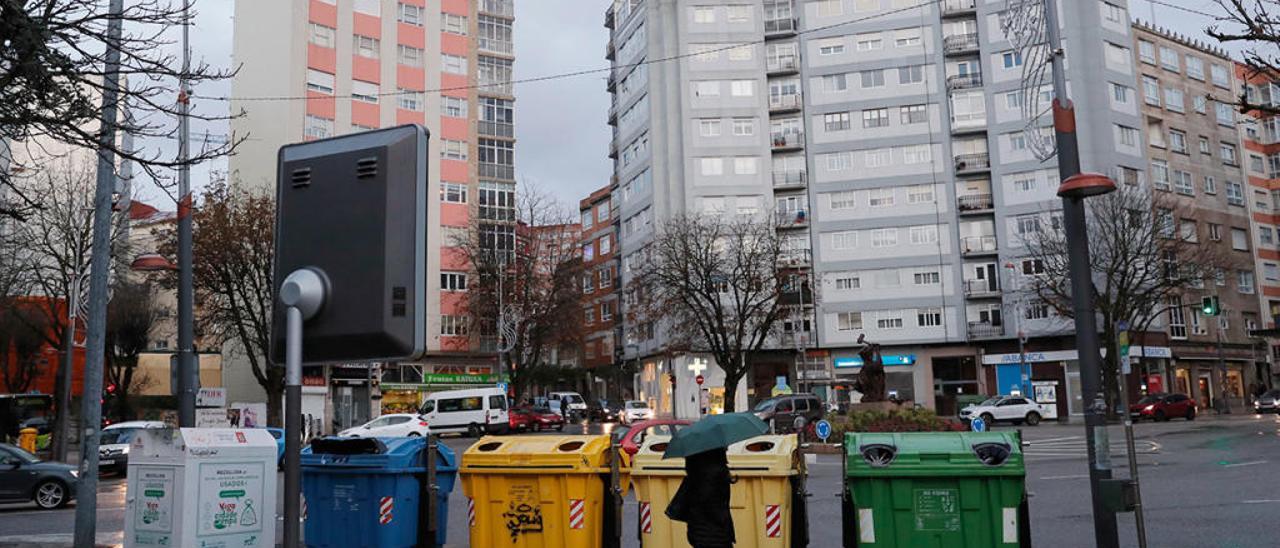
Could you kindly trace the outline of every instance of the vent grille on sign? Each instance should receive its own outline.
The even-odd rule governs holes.
[[[291,184],[294,188],[309,186],[311,182],[311,169],[310,167],[294,169],[290,176]]]
[[[357,160],[356,167],[356,172],[357,178],[371,178],[376,176],[378,171],[378,161],[376,157],[369,157]]]

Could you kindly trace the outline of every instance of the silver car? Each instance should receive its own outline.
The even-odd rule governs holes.
[[[1257,397],[1254,402],[1255,412],[1260,413],[1275,413],[1280,411],[1280,389],[1272,389]]]

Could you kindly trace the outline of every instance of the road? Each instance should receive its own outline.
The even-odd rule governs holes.
[[[1277,534],[1274,517],[1280,510],[1280,494],[1273,472],[1280,463],[1280,418],[1273,416],[1239,415],[1221,418],[1206,417],[1194,422],[1141,423],[1136,427],[1140,469],[1149,543],[1153,547],[1242,547],[1275,546]],[[1030,445],[1026,452],[1034,545],[1059,547],[1092,546],[1092,524],[1082,426],[1047,424],[1022,430]],[[820,455],[811,468],[808,482],[811,546],[838,546],[840,542],[838,495],[841,469],[838,455]],[[31,505],[0,505],[0,547],[19,539],[69,540],[74,520],[74,510],[38,511]],[[123,480],[105,477],[99,495],[99,539],[118,544],[122,539],[124,495]],[[467,546],[466,501],[458,485],[449,500],[448,546]],[[636,538],[637,503],[630,495],[624,508],[624,546],[640,546]],[[1117,478],[1128,474],[1121,427],[1109,428]],[[1123,514],[1119,520],[1123,546],[1137,546],[1132,514]],[[459,453],[475,440],[447,437],[443,442]]]

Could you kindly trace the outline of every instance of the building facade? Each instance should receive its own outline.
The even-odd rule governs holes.
[[[327,395],[309,393],[308,406],[327,398],[324,413],[336,427],[356,423],[379,411],[378,405],[365,406],[360,402],[381,399],[381,407],[391,412],[415,408],[424,391],[496,382],[493,338],[469,331],[464,302],[470,270],[458,243],[478,238],[482,245],[515,249],[514,98],[512,85],[514,9],[512,0],[441,0],[293,0],[270,2],[237,0],[234,56],[240,68],[233,82],[232,111],[247,114],[232,121],[232,132],[249,140],[230,161],[233,182],[263,189],[274,189],[276,151],[284,144],[403,124],[422,124],[430,130],[429,159],[429,193],[428,222],[428,357],[414,364],[382,364],[381,383],[362,366],[307,371],[312,384],[327,384]],[[254,100],[263,97],[302,97],[306,100]],[[264,397],[259,394],[229,398]]]
[[[583,263],[582,280],[583,304],[581,363],[591,376],[592,394],[599,398],[621,399],[629,394],[628,387],[621,386],[614,369],[615,361],[621,364],[618,329],[621,324],[619,316],[618,280],[617,225],[613,207],[611,186],[607,186],[593,192],[579,203],[581,235],[579,246],[583,251]]]
[[[1269,375],[1263,375],[1267,387],[1274,387],[1280,375],[1280,337],[1277,321],[1280,316],[1280,250],[1276,240],[1280,226],[1280,125],[1280,121],[1272,113],[1253,111],[1244,115],[1239,125],[1242,150],[1248,182],[1247,190],[1250,196],[1252,232],[1256,238],[1254,252],[1261,322],[1258,335],[1266,346],[1265,368]],[[1258,105],[1280,106],[1280,80],[1268,74],[1254,74],[1246,65],[1236,64],[1235,73],[1240,86],[1244,88],[1251,102]]]

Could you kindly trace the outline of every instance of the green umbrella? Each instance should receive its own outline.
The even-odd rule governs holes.
[[[707,416],[689,426],[677,430],[663,454],[663,458],[680,458],[720,448],[726,448],[730,445],[768,432],[768,425],[751,413],[732,413]]]

